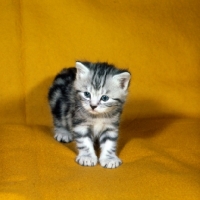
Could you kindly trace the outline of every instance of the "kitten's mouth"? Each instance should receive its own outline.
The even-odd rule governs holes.
[[[97,114],[100,113],[95,110],[92,110],[92,108],[89,112],[93,114]]]

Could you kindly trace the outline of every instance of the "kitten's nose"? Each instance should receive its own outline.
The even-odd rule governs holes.
[[[98,106],[94,105],[90,105],[90,106],[92,109],[93,110]]]

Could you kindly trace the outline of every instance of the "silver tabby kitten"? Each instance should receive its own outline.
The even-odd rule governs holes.
[[[95,140],[98,140],[100,145],[101,151],[99,161],[101,165],[106,168],[117,168],[122,162],[116,155],[116,149],[120,116],[127,96],[129,83],[131,74],[126,70],[117,69],[112,65],[105,63],[76,62],[76,67],[64,69],[57,75],[49,91],[49,95],[48,96],[54,123],[55,137],[56,140],[62,142],[69,142],[74,139],[76,141],[79,154],[76,158],[76,162],[84,166],[92,166],[96,165],[98,160],[94,148],[93,144]]]

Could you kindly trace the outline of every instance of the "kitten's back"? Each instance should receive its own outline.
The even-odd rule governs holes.
[[[59,120],[63,121],[62,119],[65,114],[69,109],[70,108],[73,101],[72,98],[71,100],[74,91],[73,88],[73,83],[76,77],[76,68],[72,67],[70,68],[64,68],[55,78],[51,87],[50,88],[48,95],[48,98],[52,113],[54,118],[54,122],[59,122]]]

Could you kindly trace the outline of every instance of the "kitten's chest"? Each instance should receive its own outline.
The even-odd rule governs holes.
[[[107,119],[96,119],[92,121],[92,131],[95,137],[97,137],[105,130],[109,127],[111,126],[110,121]]]

